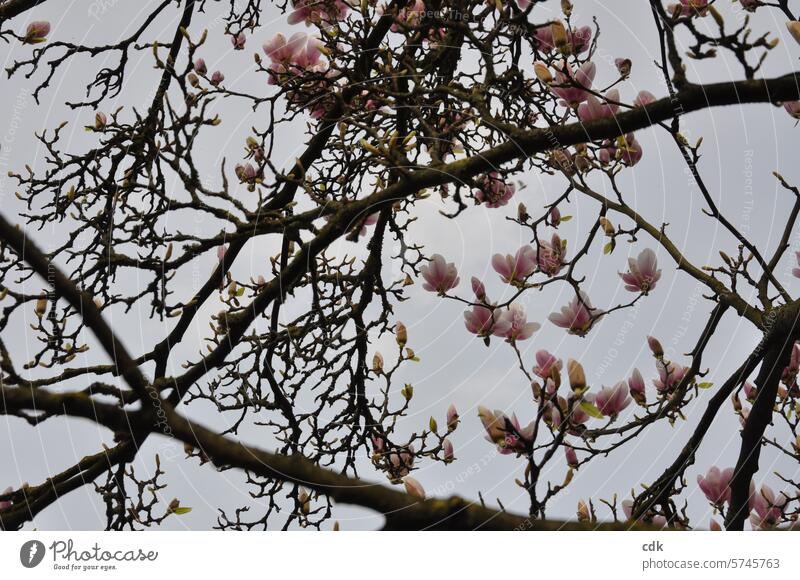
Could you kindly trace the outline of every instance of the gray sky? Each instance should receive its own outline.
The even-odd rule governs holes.
[[[421,461],[415,477],[434,495],[476,498],[479,490],[491,504],[499,496],[508,510],[527,512],[527,497],[514,483],[525,467],[520,459],[496,455],[485,437],[475,411],[479,404],[516,413],[524,423],[535,415],[528,383],[516,368],[512,350],[496,339],[489,348],[464,330],[461,306],[423,291],[420,283],[411,289],[412,299],[398,306],[396,317],[408,326],[410,345],[422,359],[397,380],[415,384],[415,400],[403,427],[410,432],[424,428],[432,414],[443,424],[446,407],[454,402],[462,416],[462,425],[452,438],[458,461],[448,466]],[[547,321],[547,315],[571,299],[570,289],[561,286],[523,296],[529,319],[542,323],[542,330],[521,345],[531,367],[535,350],[546,348],[561,358],[579,358],[593,387],[615,384],[638,366],[649,383],[657,374],[644,338],[650,333],[660,338],[672,360],[689,363],[683,355],[695,342],[710,308],[695,280],[676,273],[672,261],[643,235],[635,246],[621,245],[612,256],[602,256],[602,240],[596,241],[580,272],[595,306],[608,307],[630,298],[615,272],[625,270],[626,256],[649,246],[657,250],[663,279],[639,309],[604,319],[585,339],[570,336]],[[800,181],[793,142],[794,121],[781,109],[762,105],[719,109],[684,117],[684,134],[692,141],[704,136],[701,170],[711,192],[729,219],[766,253],[775,247],[792,199],[777,186],[771,172],[778,169],[792,184]],[[455,222],[439,216],[436,195],[418,206],[420,218],[409,234],[414,241],[456,263],[461,275],[460,295],[469,296],[469,277],[475,275],[485,280],[491,297],[500,300],[507,289],[489,265],[493,252],[512,253],[526,241],[524,232],[503,218],[515,214],[516,202],[523,201],[532,212],[562,192],[563,180],[529,173],[519,178],[526,186],[506,208],[472,208]],[[635,199],[635,208],[653,223],[668,222],[670,237],[696,265],[718,263],[717,250],[735,251],[735,244],[703,213],[699,194],[673,145],[652,129],[637,133],[645,158],[620,180]],[[93,111],[71,112],[59,103],[79,97],[83,85],[76,85],[104,63],[100,61],[78,60],[59,72],[37,106],[29,94],[33,84],[18,77],[3,80],[0,102],[5,113],[0,119],[0,206],[5,217],[17,222],[20,206],[6,172],[27,164],[42,169],[42,154],[31,134],[70,120],[69,144],[81,151],[91,142],[82,127],[92,123]],[[682,448],[712,391],[703,391],[700,400],[687,408],[687,421],[671,428],[663,421],[610,457],[581,468],[571,486],[550,506],[551,517],[572,518],[578,498],[607,498],[653,480]],[[112,441],[108,432],[85,421],[52,419],[36,430],[13,418],[2,418],[0,424],[6,436],[0,438],[0,486],[38,483]],[[613,1],[576,1],[576,23],[587,24],[596,15],[601,28],[597,85],[614,79],[614,57],[634,59],[632,78],[620,87],[622,99],[630,102],[642,88],[662,97],[666,92],[652,61],[657,57],[655,31],[647,2]],[[135,464],[140,475],[153,468],[153,453],[160,453],[169,484],[165,498],[178,497],[193,513],[167,519],[165,529],[208,529],[215,523],[217,506],[229,509],[250,502],[242,474],[235,471],[221,473],[183,460],[182,447],[160,437],[150,437]],[[23,31],[28,19],[49,19],[54,26],[50,38],[103,43],[130,33],[154,2],[118,2],[93,18],[100,3],[74,2],[48,3],[14,22],[14,30]],[[252,53],[277,31],[290,29],[276,11],[243,52],[232,52],[220,24],[198,15],[193,30],[210,27],[209,45],[202,51],[210,70],[222,69],[230,89],[260,91],[274,90],[252,72]],[[713,426],[688,474],[690,485],[685,495],[695,526],[707,526],[710,510],[693,479],[712,465],[733,466],[738,450],[738,420],[727,405]],[[745,358],[759,338],[749,323],[727,316],[711,343],[704,361],[711,370],[707,380],[719,383]],[[104,524],[103,506],[89,485],[49,507],[29,526],[41,529],[96,529]],[[248,106],[233,101],[220,105],[225,140],[201,144],[211,179],[216,179],[222,155],[236,162],[249,127],[265,122],[263,113],[253,114]],[[146,309],[108,315],[130,350],[138,354],[168,332],[168,325],[147,321]],[[762,73],[769,77],[791,71],[800,47],[789,37],[777,12],[761,11],[753,28],[781,35],[784,42],[771,55]],[[146,104],[153,90],[152,59],[147,53],[134,62],[121,97],[103,109]],[[740,71],[723,58],[705,64],[687,60],[690,80],[707,82],[740,78]],[[582,202],[569,207],[574,219],[561,228],[573,251],[578,242],[575,231],[584,231],[597,215],[593,204]],[[335,512],[344,529],[371,529],[380,525],[380,517],[368,511],[343,505]],[[781,489],[772,472],[779,467],[786,476],[798,476],[797,469],[766,448],[756,480]],[[297,126],[284,128],[276,165],[287,166],[303,148],[303,137]],[[243,276],[265,274],[265,258],[272,249],[260,247],[242,253],[234,270]],[[187,294],[208,275],[215,257],[210,255],[194,262],[182,282]],[[15,360],[23,361],[34,346],[26,340],[27,321],[19,316],[12,345]],[[204,424],[222,426],[231,420],[200,404],[183,411]],[[203,317],[178,351],[194,355],[208,327]],[[3,67],[31,50],[26,47],[1,45]],[[779,277],[793,295],[800,287],[786,258]],[[271,444],[258,429],[245,429],[241,439],[268,449]],[[566,469],[560,461],[551,465],[545,476],[559,484]],[[41,231],[32,236],[47,249],[58,236],[58,232]],[[177,20],[176,11],[159,21],[160,29],[171,35]],[[739,15],[727,2],[719,9],[730,23]],[[342,242],[340,251],[359,252],[352,243]],[[361,475],[381,481],[367,466]],[[217,228],[215,224],[200,222],[194,228]],[[179,372],[180,356],[169,361]],[[544,8],[556,9],[559,3],[551,1]]]

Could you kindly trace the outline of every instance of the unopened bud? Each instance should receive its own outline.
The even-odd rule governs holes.
[[[586,379],[583,367],[579,362],[573,359],[568,359],[568,375],[571,387],[573,391],[579,391],[586,388]]]
[[[399,346],[402,347],[407,343],[407,328],[401,321],[396,324],[395,332],[396,336],[396,340]]]
[[[402,390],[401,391],[401,395],[407,400],[405,401],[409,401],[411,400],[413,396],[414,390],[413,386],[410,384],[405,384]]]
[[[552,35],[553,40],[553,44],[559,49],[563,49],[567,46],[568,42],[567,34],[565,26],[559,21],[555,21],[557,22],[552,23],[550,27]]]
[[[544,84],[548,85],[554,81],[553,76],[550,70],[546,64],[542,62],[538,61],[534,63],[534,71],[538,80]]]
[[[614,234],[615,230],[613,224],[605,216],[601,216],[598,221],[603,230],[605,235],[610,237]]]
[[[661,359],[664,355],[663,347],[660,342],[655,338],[651,336],[648,336],[647,339],[648,344],[654,356],[655,357]]]
[[[372,369],[376,373],[380,374],[383,372],[384,360],[380,352],[376,352],[373,358]]]
[[[579,522],[588,522],[591,518],[589,509],[587,504],[582,499],[578,501],[577,516]]]

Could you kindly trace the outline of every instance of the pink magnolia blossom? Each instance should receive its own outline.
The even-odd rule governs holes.
[[[656,362],[659,378],[653,380],[653,384],[659,392],[671,392],[681,381],[684,377],[688,369],[673,362],[665,362],[660,360]]]
[[[562,221],[562,217],[559,208],[555,206],[550,209],[549,215],[549,220],[550,224],[554,227],[558,227]]]
[[[415,457],[414,452],[414,447],[410,444],[407,450],[392,451],[389,455],[389,461],[392,471],[398,478],[407,476],[413,466]]]
[[[482,281],[477,278],[473,276],[471,279],[471,284],[473,292],[476,298],[484,303],[486,300],[486,292],[485,287]]]
[[[304,22],[308,26],[313,24],[317,25],[321,24],[330,25],[335,23],[345,17],[349,9],[348,4],[342,0],[293,0],[292,3],[294,9],[288,17],[288,23],[293,24]]]
[[[630,404],[631,400],[628,394],[628,388],[625,382],[619,382],[613,387],[603,387],[595,396],[594,404],[604,416],[615,417]]]
[[[243,164],[237,164],[234,169],[234,172],[239,179],[241,183],[251,182],[256,179],[258,174],[256,169],[253,165],[249,163]]]
[[[479,204],[484,204],[490,208],[496,208],[506,205],[513,196],[515,192],[515,185],[503,180],[495,170],[483,176],[479,180],[480,187],[474,191],[475,198]]]
[[[660,527],[667,527],[667,521],[665,517],[660,515],[655,515],[650,517],[642,517],[640,521],[649,521],[653,526]],[[623,512],[628,520],[631,520],[633,515],[633,500],[624,500],[621,505],[622,505]]]
[[[98,111],[95,115],[94,129],[99,130],[103,129],[107,124],[107,117],[104,112]]]
[[[777,499],[771,487],[763,484],[759,493],[755,493],[752,488],[749,503],[752,512],[750,516],[750,521],[753,528],[763,530],[775,528],[780,524],[787,501],[787,497],[782,494]]]
[[[628,386],[631,397],[639,404],[643,404],[646,402],[645,383],[643,378],[638,368],[634,368],[632,373],[628,381]]]
[[[583,26],[576,29],[566,29],[566,45],[563,50],[568,53],[577,54],[582,53],[589,49],[591,43],[592,31],[589,26]],[[536,48],[541,51],[547,53],[551,52],[556,49],[553,32],[553,24],[535,29],[534,37],[536,42]],[[560,23],[555,26],[564,26]]]
[[[454,458],[454,448],[452,443],[449,438],[445,438],[442,442],[443,453],[443,457],[446,462],[451,462]]]
[[[193,62],[193,67],[196,72],[201,75],[205,75],[207,72],[207,66],[203,58],[198,58]]]
[[[494,315],[492,310],[482,305],[474,305],[471,310],[464,311],[465,324],[468,331],[481,337],[491,336],[494,322]]]
[[[218,247],[217,252],[217,256],[219,261],[222,262],[224,259],[227,249],[227,245],[223,245]]]
[[[231,37],[231,42],[234,50],[243,50],[245,46],[246,42],[246,36],[244,32],[240,32],[236,35]]]
[[[6,501],[0,501],[0,511],[7,509],[13,504],[13,502],[9,500],[4,500]],[[10,494],[13,490],[13,488],[9,487],[2,492],[3,496],[4,495]]]
[[[672,4],[668,7],[668,11],[672,14],[685,17],[701,16],[705,16],[708,6],[708,0],[680,0],[680,4]]]
[[[616,58],[614,62],[617,69],[621,77],[626,78],[629,76],[632,68],[632,61],[627,58]]]
[[[540,324],[533,322],[527,322],[527,316],[523,306],[519,304],[512,304],[505,310],[499,311],[495,318],[492,332],[496,336],[504,337],[510,342],[528,339],[536,331],[540,328]]]
[[[583,122],[588,122],[596,120],[615,116],[619,108],[618,104],[620,97],[619,93],[617,89],[611,89],[606,96],[606,103],[600,100],[592,94],[588,94],[585,102],[579,105],[577,111],[579,119]]]
[[[649,347],[652,353],[655,358],[660,358],[664,356],[664,352],[663,347],[658,339],[652,336],[648,335],[647,338],[648,347]]]
[[[656,101],[658,99],[650,92],[645,90],[641,90],[637,95],[633,102],[634,106],[639,107],[643,107],[648,105]]]
[[[492,411],[485,407],[479,406],[478,411],[479,417],[487,433],[486,439],[496,445],[500,454],[526,453],[526,444],[532,440],[534,425],[534,421],[524,428],[522,428],[515,414],[509,419],[501,410]]]
[[[762,4],[761,0],[738,0],[743,8],[748,11],[753,12]]]
[[[527,277],[535,272],[537,265],[536,253],[529,244],[520,248],[514,256],[509,255],[495,254],[492,259],[492,265],[495,270],[507,284],[522,285]]]
[[[791,386],[795,384],[798,373],[800,370],[800,342],[795,342],[792,349],[788,366],[782,372],[782,380],[786,385]]]
[[[661,275],[661,270],[657,270],[657,259],[654,251],[648,248],[640,253],[636,259],[628,258],[629,270],[625,273],[619,273],[619,275],[625,283],[626,290],[648,294],[650,290],[654,289]]]
[[[426,281],[422,286],[426,291],[437,292],[441,295],[445,294],[449,290],[457,286],[460,280],[454,263],[447,263],[444,257],[439,254],[434,254],[428,264],[421,267],[420,271]]]
[[[554,368],[559,371],[563,368],[563,362],[546,350],[538,350],[535,356],[537,365],[532,369],[535,374],[543,379],[549,379]]]
[[[401,23],[408,27],[412,27],[416,26],[421,18],[425,13],[427,9],[424,0],[414,0],[413,4],[405,7],[399,10],[396,17],[396,22],[391,25],[391,31],[394,32],[401,30],[401,26],[397,23]]]
[[[377,212],[367,216],[364,220],[358,233],[358,237],[365,236],[368,232],[368,227],[375,225],[378,221],[379,217],[379,213]]]
[[[328,64],[326,60],[320,59],[323,49],[322,43],[315,37],[302,32],[298,32],[291,36],[288,41],[283,34],[279,33],[261,47],[271,60],[269,67],[270,75],[270,84],[280,84],[287,80],[287,75],[291,76],[309,73],[323,73],[328,70]]]
[[[789,102],[784,102],[783,106],[787,113],[793,118],[800,121],[800,101],[791,101]]]
[[[210,80],[211,84],[215,86],[219,86],[224,80],[225,79],[224,74],[220,71],[216,70],[212,75]]]
[[[545,379],[543,387],[536,381],[532,381],[531,384],[535,400],[539,401],[543,393],[546,399],[550,399],[557,393],[557,387],[552,378],[549,377]]]
[[[580,294],[575,296],[567,306],[562,307],[560,313],[553,313],[549,315],[548,319],[557,326],[567,329],[569,333],[579,336],[585,336],[592,326],[598,317],[592,314],[593,309],[589,298],[581,290]]]
[[[697,475],[697,481],[700,488],[708,500],[717,506],[721,506],[730,500],[731,491],[729,485],[734,472],[733,468],[729,468],[722,470],[713,465],[705,476]]]
[[[534,253],[534,256],[538,270],[551,277],[556,275],[564,267],[565,251],[565,245],[557,234],[553,234],[550,243],[544,240],[540,241]]]
[[[574,449],[570,446],[565,446],[565,455],[567,463],[570,467],[575,468],[579,465],[579,461],[576,453]]]
[[[407,493],[412,496],[421,501],[424,501],[426,498],[426,494],[424,489],[420,483],[415,479],[409,476],[403,478],[404,487]]]
[[[568,417],[569,424],[573,427],[576,427],[585,423],[589,420],[589,415],[581,407],[578,400],[573,406]],[[593,403],[594,399],[593,395],[589,394],[583,395],[583,400],[590,403]]]
[[[33,21],[27,26],[23,41],[24,44],[36,44],[44,42],[51,29],[51,24],[47,21]]]
[[[792,273],[794,277],[800,278],[800,267],[797,267],[793,268]],[[799,251],[795,253],[795,256],[798,266],[800,266],[800,251]],[[800,102],[798,102],[799,104],[800,106]]]
[[[564,101],[569,106],[575,107],[589,96],[585,89],[590,89],[592,85],[596,72],[596,67],[594,63],[590,62],[584,62],[575,72],[568,63],[561,63],[560,68],[564,70],[557,70],[555,74],[554,84],[550,88],[553,93]]]
[[[633,134],[629,133],[623,137],[619,137],[614,142],[608,141],[604,142],[604,147],[600,150],[598,154],[600,162],[605,165],[609,164],[613,160],[618,160],[630,167],[636,165],[641,159],[643,155],[643,150]]]
[[[447,410],[446,418],[448,429],[452,430],[456,428],[458,424],[459,420],[459,415],[456,408],[453,404],[450,404]]]

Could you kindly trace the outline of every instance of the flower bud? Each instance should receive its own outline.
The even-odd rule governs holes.
[[[409,384],[405,384],[402,390],[401,391],[401,395],[408,401],[412,399],[414,391],[413,385]]]
[[[578,467],[579,461],[576,453],[574,449],[569,446],[565,446],[565,454],[567,463],[570,467],[574,468]]]
[[[310,497],[308,492],[305,489],[301,488],[298,492],[298,496],[297,500],[300,507],[301,511],[304,515],[308,515],[310,511]]]
[[[195,60],[193,66],[194,70],[200,75],[205,75],[207,72],[207,67],[205,62],[203,58],[199,58]]]
[[[397,322],[395,330],[397,344],[401,347],[405,346],[407,342],[407,327],[401,322]]]
[[[563,51],[567,47],[568,41],[566,29],[563,23],[559,21],[556,21],[551,24],[550,28],[553,40],[553,44],[558,48]]]
[[[605,216],[601,216],[598,221],[603,230],[605,235],[610,237],[614,234],[615,230],[613,224]]]
[[[236,35],[231,37],[231,42],[233,46],[234,50],[243,50],[245,46],[246,42],[246,36],[244,32],[240,32]]]
[[[553,76],[550,70],[546,64],[542,62],[538,61],[534,63],[534,71],[538,80],[544,84],[548,85],[554,81]]]
[[[41,293],[35,305],[35,313],[37,317],[41,320],[46,313],[48,304],[48,300],[45,293]]]
[[[549,213],[549,217],[551,224],[555,227],[559,226],[561,222],[561,216],[560,211],[557,206],[551,208]]]
[[[644,380],[640,372],[637,368],[634,368],[631,376],[628,380],[628,384],[630,395],[638,404],[643,406],[646,403],[645,386]]]
[[[477,299],[481,301],[485,301],[486,295],[485,287],[482,281],[475,277],[471,278],[472,289]]]
[[[384,360],[380,352],[376,352],[373,357],[372,369],[375,373],[382,374],[384,364]]]
[[[425,501],[426,497],[425,491],[421,484],[415,479],[411,477],[407,476],[403,478],[404,487],[407,493],[412,496],[421,501]]]
[[[46,41],[46,38],[50,31],[50,23],[47,21],[34,21],[28,25],[25,36],[23,40],[23,44],[38,44]]]
[[[444,458],[445,462],[452,462],[454,459],[454,450],[452,442],[447,438],[445,438],[442,443]]]
[[[95,119],[94,128],[97,130],[103,129],[107,123],[107,119],[106,115],[102,112],[98,111],[95,115]]]
[[[621,77],[626,78],[630,75],[631,70],[632,66],[632,60],[625,58],[616,58],[615,61],[615,65]]]
[[[756,393],[756,389],[752,383],[748,381],[746,381],[743,386],[743,390],[746,398],[749,401],[754,401]]]
[[[795,40],[800,44],[800,21],[788,21],[786,24],[787,28]]]
[[[655,338],[651,336],[648,336],[647,339],[649,347],[655,357],[661,359],[664,355],[663,347],[660,342]]]
[[[588,522],[591,518],[590,513],[588,505],[581,499],[578,501],[577,516],[579,522]]]
[[[215,71],[212,75],[211,79],[210,81],[212,85],[217,86],[223,82],[225,77],[224,78],[224,74],[220,71]]]
[[[447,413],[447,426],[450,431],[455,430],[459,422],[459,416],[455,407],[452,403],[448,408]]]
[[[586,388],[586,379],[583,367],[579,362],[573,359],[569,359],[567,364],[568,370],[568,374],[570,385],[573,391],[579,391]]]

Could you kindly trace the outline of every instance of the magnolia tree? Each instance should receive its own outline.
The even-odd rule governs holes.
[[[800,80],[789,64],[781,77],[759,73],[775,47],[798,53],[800,22],[788,0],[684,0],[671,5],[651,0],[648,34],[660,48],[655,58],[610,58],[594,15],[568,1],[296,0],[275,6],[286,33],[264,33],[264,1],[168,0],[149,2],[120,39],[76,42],[39,16],[47,1],[9,0],[0,3],[0,36],[8,47],[6,88],[30,79],[38,104],[60,100],[52,85],[66,66],[82,97],[66,101],[69,121],[37,132],[40,154],[34,163],[15,154],[8,164],[20,211],[7,204],[0,219],[0,381],[3,413],[35,427],[56,416],[92,421],[114,438],[74,465],[62,464],[44,480],[13,485],[0,495],[0,520],[5,529],[19,528],[72,491],[88,485],[103,499],[109,529],[141,529],[189,511],[165,489],[161,461],[144,477],[131,466],[148,437],[182,441],[187,459],[211,471],[241,470],[258,509],[219,510],[217,528],[334,527],[340,503],[365,507],[384,515],[386,529],[580,529],[650,527],[709,527],[686,508],[685,493],[700,489],[717,515],[709,525],[731,529],[791,527],[800,512],[800,481],[779,472],[780,490],[754,481],[762,448],[775,448],[792,463],[800,459],[799,302],[786,289],[800,204],[800,190],[775,169],[780,189],[794,207],[779,219],[779,243],[759,248],[729,220],[701,173],[702,140],[686,138],[684,115],[702,109],[751,103],[781,107],[780,122],[800,119]],[[518,366],[515,388],[526,393],[514,409],[491,410],[489,397],[475,400],[469,411],[445,404],[421,425],[414,414],[414,386],[402,380],[408,364],[436,365],[413,350],[414,336],[395,313],[400,303],[427,291],[464,324],[452,330],[511,353]],[[700,283],[711,314],[692,328],[679,354],[667,356],[652,328],[637,328],[653,362],[601,384],[590,384],[579,355],[536,339],[542,324],[581,337],[636,308],[661,308],[668,294],[659,282],[665,268]],[[664,135],[679,155],[702,201],[701,211],[730,237],[713,264],[694,263],[666,226],[637,211],[623,178],[647,153],[639,142],[646,131]],[[486,449],[505,455],[529,501],[525,514],[477,498],[428,496],[417,470],[435,462],[458,465],[454,434],[483,429]],[[548,509],[589,463],[613,462],[617,452],[667,422],[686,443],[661,468],[659,478],[637,482],[631,493],[593,501],[572,499],[578,514],[568,522],[548,519]],[[431,197],[441,205],[440,221],[455,222],[480,209],[527,241],[518,248],[471,248],[497,273],[481,278],[459,270],[445,248],[414,242],[407,232]],[[741,421],[739,460],[730,465],[703,465],[696,483],[686,474],[713,423],[732,411]],[[703,356],[725,317],[739,319],[762,338],[747,357],[704,367]],[[250,129],[239,149],[218,154],[210,172],[198,144],[222,141],[237,112]],[[585,268],[599,259],[625,300],[590,295]],[[550,286],[560,286],[565,300],[535,322],[524,305]],[[518,183],[532,173],[561,183],[544,204],[534,202]],[[716,59],[732,75],[729,81],[704,84],[686,63]],[[156,72],[146,100],[131,97],[130,69],[144,62]],[[159,322],[143,350],[131,350],[119,333],[146,320]],[[288,165],[279,135],[286,129],[305,132],[303,151]],[[653,67],[662,80],[649,91],[630,87],[631,67]],[[199,402],[226,418],[224,428],[209,428],[191,413]],[[240,441],[244,428],[261,429],[269,446]],[[76,123],[88,132],[80,146],[67,136]],[[760,29],[750,19],[767,11],[774,26]],[[190,333],[201,345],[188,354],[178,347]],[[269,257],[254,264],[252,247],[267,248]],[[112,11],[115,7],[95,2],[88,12]],[[227,117],[215,112],[219,103],[233,104]],[[565,223],[580,210],[582,228]],[[223,38],[228,50],[207,48]],[[248,81],[231,82],[233,69]]]

